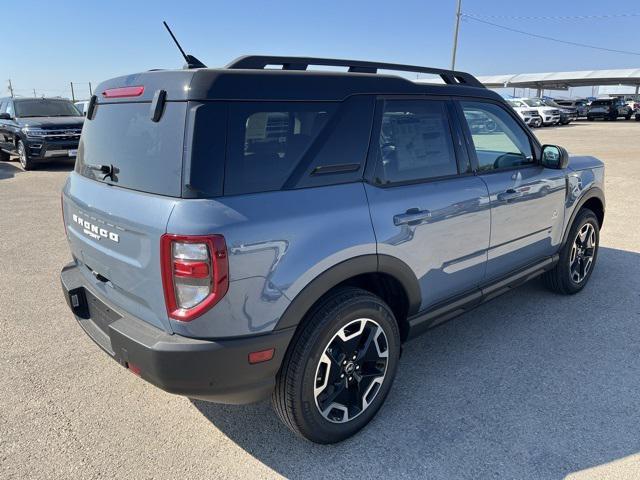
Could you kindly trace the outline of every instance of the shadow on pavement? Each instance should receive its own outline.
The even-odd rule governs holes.
[[[75,163],[75,159],[64,158],[50,161],[43,163],[35,164],[34,171],[44,171],[48,172],[69,171],[73,170]],[[16,174],[29,173],[23,171],[15,157],[10,161],[4,161],[0,162],[0,180],[13,178]]]
[[[0,164],[0,180],[8,179],[12,178],[17,174],[22,172],[21,168],[15,164],[11,163],[7,161],[2,161]]]
[[[434,330],[406,345],[394,386],[385,405],[371,424],[353,438],[334,446],[318,446],[297,438],[281,425],[267,402],[248,406],[226,406],[194,401],[195,407],[234,442],[275,471],[287,477],[301,478],[396,477],[400,475],[427,478],[560,478],[572,472],[606,463],[640,451],[640,374],[640,254],[602,247],[590,284],[578,295],[567,297],[549,293],[538,279]]]
[[[36,164],[34,170],[41,171],[53,172],[62,171],[69,171],[73,170],[75,163],[75,158],[63,158],[52,160],[45,162]]]

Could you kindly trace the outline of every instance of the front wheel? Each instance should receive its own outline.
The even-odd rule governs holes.
[[[28,153],[26,147],[22,141],[23,140],[18,140],[18,149],[19,161],[21,166],[23,170],[27,171],[33,169],[33,162]]]
[[[597,257],[599,242],[599,221],[591,209],[583,208],[577,216],[572,226],[567,240],[560,253],[559,261],[553,269],[545,273],[544,278],[546,285],[555,292],[563,294],[573,294],[579,292],[587,283],[593,271]]]
[[[294,338],[278,375],[272,399],[274,409],[285,425],[297,434],[313,442],[325,444],[339,442],[353,435],[367,424],[375,415],[383,403],[391,387],[396,372],[400,351],[400,339],[398,326],[392,312],[383,300],[368,292],[357,288],[342,288],[324,298],[309,314],[301,330]]]

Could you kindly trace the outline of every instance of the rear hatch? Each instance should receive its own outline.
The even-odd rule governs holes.
[[[100,86],[95,110],[85,121],[79,146],[75,170],[70,176],[63,192],[64,219],[72,253],[81,265],[81,270],[91,288],[121,313],[128,312],[166,331],[171,331],[165,305],[160,268],[160,239],[175,203],[181,195],[184,136],[187,105],[182,96],[192,72],[154,72],[111,80]],[[160,88],[166,89],[167,98],[160,121],[151,120],[152,99]],[[135,96],[108,98],[110,89],[134,85],[145,89]]]
[[[603,100],[596,100],[592,102],[592,103],[589,110],[591,113],[609,113],[612,103],[611,101]]]

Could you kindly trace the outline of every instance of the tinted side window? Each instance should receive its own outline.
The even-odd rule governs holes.
[[[334,103],[261,102],[257,103],[249,103],[240,102],[230,104],[228,126],[228,147],[226,163],[224,190],[225,195],[243,194],[277,190],[281,189],[296,167],[303,155],[322,131],[336,108]]]
[[[531,144],[528,136],[521,126],[502,108],[495,104],[479,102],[460,102],[470,131],[478,161],[479,171],[489,171],[494,169],[507,168],[526,165],[534,163]]]
[[[376,176],[380,183],[390,183],[422,180],[444,176],[455,175],[458,171],[451,130],[449,124],[445,102],[426,100],[390,100],[384,102],[378,144],[378,158]]]

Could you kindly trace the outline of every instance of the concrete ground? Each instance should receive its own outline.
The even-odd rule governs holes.
[[[573,297],[552,295],[536,280],[407,344],[392,393],[372,424],[355,437],[336,446],[317,446],[296,438],[278,422],[267,403],[249,406],[224,406],[195,402],[159,391],[117,365],[86,337],[65,305],[58,282],[59,269],[70,259],[61,221],[59,191],[70,168],[58,164],[25,174],[15,162],[0,164],[0,477],[4,479],[45,478],[302,478],[411,477],[436,479],[525,478],[640,478],[640,122],[575,123],[567,127],[538,129],[536,133],[543,142],[563,144],[573,153],[596,155],[607,163],[607,211],[598,263],[587,289]]]

